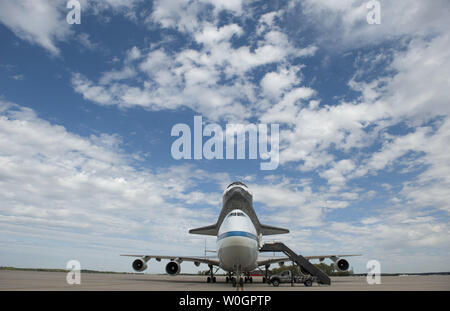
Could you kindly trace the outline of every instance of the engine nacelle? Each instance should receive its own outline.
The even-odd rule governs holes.
[[[172,261],[167,264],[165,269],[168,274],[174,276],[179,274],[181,270],[181,267],[179,263],[175,261]]]
[[[335,262],[335,265],[338,271],[343,272],[348,270],[349,268],[349,262],[346,260],[342,258],[341,259],[337,259]]]
[[[137,259],[133,261],[132,265],[133,269],[137,272],[142,272],[147,269],[147,265],[145,261],[142,259]]]

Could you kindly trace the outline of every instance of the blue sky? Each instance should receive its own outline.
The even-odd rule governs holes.
[[[81,1],[81,25],[66,23],[66,0],[0,1],[0,265],[31,267],[63,267],[70,258],[79,260],[83,268],[131,272],[130,262],[118,253],[136,253],[202,255],[205,238],[187,234],[190,228],[214,223],[220,211],[222,190],[230,181],[244,180],[253,192],[255,207],[262,221],[291,229],[290,235],[266,238],[284,240],[292,249],[307,255],[356,252],[364,255],[351,261],[355,271],[364,273],[367,260],[380,260],[383,272],[449,271],[450,129],[449,111],[450,33],[447,19],[450,7],[447,1],[381,1],[381,25],[369,25],[366,20],[368,1],[248,1],[234,0],[158,1],[122,0]],[[179,122],[193,127],[194,116],[202,115],[204,124],[217,123],[223,128],[229,123],[275,123],[280,125],[280,166],[274,171],[260,171],[260,160],[174,160],[171,155],[171,128]],[[163,264],[151,263],[149,273],[163,272]],[[196,271],[196,267],[187,263],[182,271]],[[207,237],[208,247],[213,247],[216,239]]]

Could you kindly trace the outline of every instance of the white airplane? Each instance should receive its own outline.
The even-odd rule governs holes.
[[[238,283],[242,285],[244,281],[253,282],[250,273],[261,266],[265,266],[267,278],[267,270],[271,264],[276,263],[283,264],[292,260],[287,257],[283,257],[259,259],[258,255],[262,242],[262,236],[289,233],[287,229],[261,224],[253,208],[252,194],[243,182],[232,182],[223,193],[223,206],[216,224],[189,230],[189,233],[194,234],[217,236],[217,258],[180,256],[138,255],[122,255],[120,256],[140,257],[132,262],[132,266],[135,271],[142,272],[147,268],[147,263],[152,257],[157,260],[166,259],[170,260],[165,269],[169,275],[178,275],[181,270],[180,264],[184,261],[191,261],[198,267],[202,262],[210,267],[210,274],[207,278],[207,282],[217,282],[213,271],[213,267],[221,268],[229,274],[226,278],[227,283],[231,281],[234,287]],[[306,259],[318,259],[322,261],[326,258],[330,258],[335,264],[339,271],[346,271],[349,267],[348,261],[340,257],[357,256],[351,255],[333,255],[305,256]],[[267,281],[264,276],[263,282]]]

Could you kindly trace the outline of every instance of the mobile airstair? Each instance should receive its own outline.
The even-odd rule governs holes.
[[[308,260],[301,255],[297,254],[289,248],[283,243],[279,242],[274,243],[267,243],[262,246],[259,251],[262,252],[282,252],[303,269],[313,276],[317,278],[317,282],[321,284],[330,285],[331,281],[329,277],[322,271],[309,262]]]

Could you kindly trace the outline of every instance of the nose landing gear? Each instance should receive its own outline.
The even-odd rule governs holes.
[[[207,279],[207,283],[216,283],[216,277],[209,277],[208,275]]]

